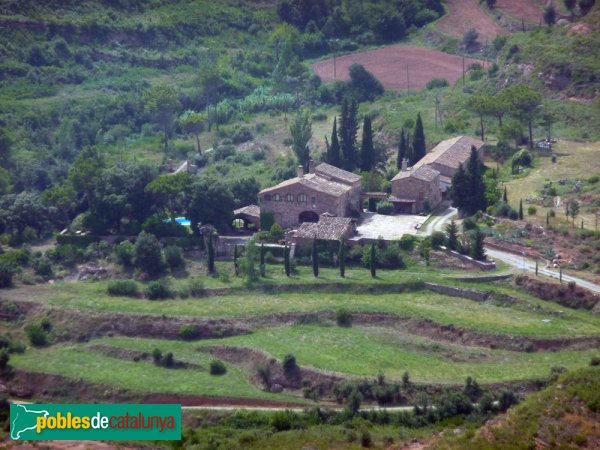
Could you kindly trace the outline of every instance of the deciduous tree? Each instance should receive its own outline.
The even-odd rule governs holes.
[[[153,115],[155,120],[163,131],[163,140],[165,152],[167,150],[169,138],[172,128],[175,113],[180,106],[179,95],[176,87],[163,84],[159,84],[146,91],[144,98],[145,108]]]
[[[308,145],[309,142],[312,137],[312,127],[309,110],[304,110],[295,115],[290,126],[290,132],[292,140],[292,148],[295,154],[299,164],[303,166],[305,173],[308,173],[310,156],[310,149]]]

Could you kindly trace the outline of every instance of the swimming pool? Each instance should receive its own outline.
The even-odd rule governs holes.
[[[176,217],[174,221],[183,226],[191,226],[191,220],[184,217]],[[170,223],[171,221],[171,219],[167,219],[163,221],[166,223]]]

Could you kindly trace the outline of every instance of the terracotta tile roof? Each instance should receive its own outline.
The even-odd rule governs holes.
[[[253,204],[234,210],[234,215],[246,215],[252,217],[260,217],[260,210],[259,206]]]
[[[260,192],[260,195],[275,192],[290,186],[299,184],[307,188],[307,189],[316,191],[333,196],[338,197],[351,190],[351,186],[327,179],[315,173],[311,173],[284,181],[275,186],[265,189]]]
[[[341,217],[330,217],[321,215],[318,223],[310,223],[308,222],[302,223],[296,231],[295,235],[297,238],[329,240],[339,240],[352,226],[353,219]]]
[[[352,184],[360,180],[361,180],[361,176],[326,163],[321,163],[316,167],[315,172],[316,173],[323,176],[332,178],[335,181],[341,182],[347,184]]]
[[[484,141],[467,136],[459,136],[441,142],[415,164],[415,167],[422,166],[435,163],[456,169],[460,164],[464,164],[469,158],[472,145],[478,150],[484,145]]]
[[[414,178],[428,182],[434,181],[440,174],[440,172],[433,168],[425,165],[426,166],[415,166],[409,170],[401,171],[392,179],[392,181],[397,180],[408,178]]]

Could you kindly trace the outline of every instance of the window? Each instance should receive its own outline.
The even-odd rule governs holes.
[[[307,202],[307,198],[306,194],[298,194],[297,199],[298,202],[301,203],[305,203]]]
[[[280,194],[275,194],[274,197],[274,201],[281,201],[281,197]]]
[[[313,205],[317,204],[316,203],[316,197],[313,196],[311,199],[312,206]]]
[[[287,194],[286,201],[289,202],[294,202],[294,195],[292,194]]]
[[[263,201],[271,201],[271,196],[270,194],[266,194],[263,199],[265,200]]]

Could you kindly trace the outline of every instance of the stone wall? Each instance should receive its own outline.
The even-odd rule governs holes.
[[[440,249],[450,256],[455,257],[465,262],[469,263],[482,270],[486,271],[495,270],[497,266],[496,265],[495,261],[491,260],[492,261],[479,261],[472,258],[471,257],[452,250],[447,249],[441,245]]]
[[[445,285],[436,284],[436,283],[425,282],[424,287],[434,292],[453,297],[458,297],[465,298],[476,301],[485,301],[489,297],[489,293],[475,290]]]

